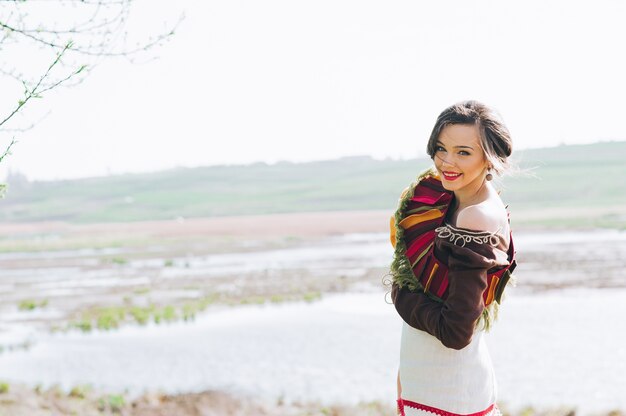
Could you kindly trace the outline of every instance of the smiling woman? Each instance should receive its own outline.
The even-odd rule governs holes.
[[[469,227],[476,226],[475,221],[486,221],[484,229],[506,228],[508,221],[501,221],[507,218],[505,208],[496,192],[489,182],[493,177],[492,170],[501,175],[509,166],[507,158],[512,154],[512,143],[509,131],[493,110],[483,104],[473,101],[468,101],[445,109],[439,117],[428,142],[427,151],[433,160],[436,168],[441,177],[444,188],[454,192],[455,196],[451,219],[456,222],[468,223]],[[463,221],[469,215],[469,221]],[[478,215],[481,211],[486,215]],[[499,217],[501,222],[496,221]]]
[[[398,415],[490,415],[499,414],[496,402],[497,387],[492,365],[483,334],[493,320],[504,289],[515,266],[513,242],[506,208],[490,182],[493,176],[490,171],[502,172],[512,151],[509,131],[488,107],[475,101],[467,101],[449,107],[439,115],[427,147],[435,166],[422,174],[403,194],[391,223],[391,240],[395,250],[391,270],[393,278],[392,299],[403,322],[398,380]]]
[[[455,191],[468,195],[476,194],[477,190],[481,187],[485,172],[490,168],[479,141],[480,133],[477,125],[456,124],[444,127],[435,144],[435,156],[434,161],[437,169],[442,177],[444,185],[448,190]]]

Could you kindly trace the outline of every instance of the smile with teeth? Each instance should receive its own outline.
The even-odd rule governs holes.
[[[443,175],[444,176],[446,180],[454,180],[461,176],[462,175],[461,173],[451,172],[442,171]]]

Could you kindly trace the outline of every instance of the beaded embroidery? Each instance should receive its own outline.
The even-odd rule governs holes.
[[[459,246],[464,247],[466,243],[473,242],[480,244],[489,244],[494,247],[497,247],[499,243],[497,232],[492,233],[488,231],[476,231],[462,230],[449,224],[436,228],[435,231],[438,237],[445,239]]]

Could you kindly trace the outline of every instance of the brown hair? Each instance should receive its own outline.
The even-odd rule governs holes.
[[[480,133],[480,141],[486,157],[493,169],[498,175],[502,175],[509,166],[507,158],[512,154],[512,142],[510,134],[499,115],[491,108],[477,101],[469,100],[454,104],[442,111],[438,117],[428,142],[427,147],[427,154],[434,160],[439,136],[444,127],[455,124],[474,124],[478,126]]]

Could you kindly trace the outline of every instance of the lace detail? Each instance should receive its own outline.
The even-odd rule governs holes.
[[[397,404],[399,412],[401,416],[405,416],[405,407],[406,407],[430,413],[436,416],[501,416],[501,412],[495,403],[490,405],[488,408],[482,411],[470,414],[463,415],[446,411],[441,409],[429,406],[423,404],[400,398],[401,399],[397,399]]]
[[[499,246],[499,240],[497,232],[481,231],[474,231],[457,228],[449,224],[434,229],[437,236],[443,239],[446,239],[451,242],[462,247],[464,247],[466,243],[473,242],[481,244],[488,244],[494,247]]]

